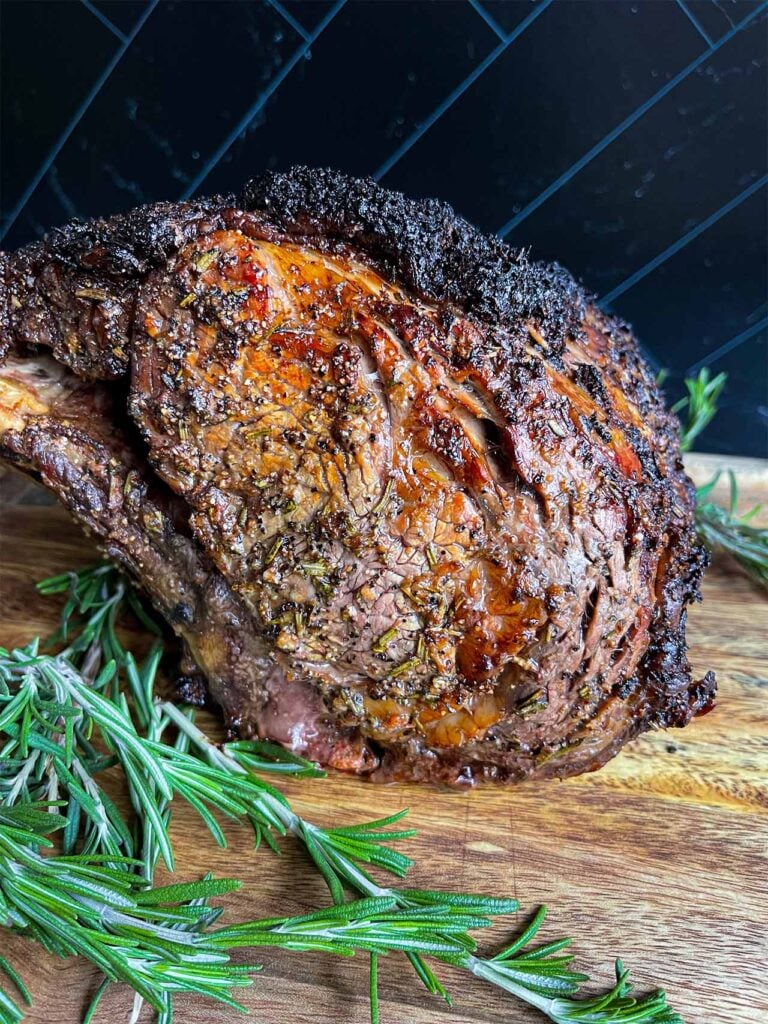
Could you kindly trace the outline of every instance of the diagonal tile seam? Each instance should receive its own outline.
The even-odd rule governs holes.
[[[756,323],[742,331],[696,362],[687,367],[684,373],[685,377],[696,373],[701,369],[710,366],[721,358],[764,330],[768,327],[768,315]]]
[[[309,39],[309,34],[302,24],[295,18],[286,9],[279,0],[265,0],[265,2],[275,10],[291,27],[306,43]]]
[[[677,4],[684,13],[694,27],[705,41],[708,46],[712,47],[714,42],[694,15],[685,2],[685,0],[677,0]]]
[[[725,216],[734,210],[768,183],[768,173],[754,182],[737,195],[727,202],[641,267],[609,292],[600,298],[599,305],[605,309],[615,299],[626,292],[646,276],[684,248]]]
[[[768,8],[768,3],[764,2],[690,63],[654,94],[611,130],[606,135],[532,200],[498,229],[497,234],[503,237],[518,226],[566,184],[596,157],[662,99],[751,22]]]
[[[0,231],[0,242],[4,238],[49,170],[96,97],[158,4],[159,0],[151,0],[123,43],[117,49],[79,106],[17,202],[8,215]]]
[[[126,34],[122,31],[104,14],[89,0],[81,0],[82,5],[106,28],[122,42],[126,44],[127,38]]]
[[[383,164],[371,175],[375,181],[380,181],[399,161],[471,86],[543,12],[552,2],[552,0],[544,0],[507,36],[503,37],[499,44],[484,59],[435,109],[397,148]]]
[[[282,67],[212,154],[179,198],[184,201],[192,196],[221,160],[241,134],[246,130],[254,118],[265,105],[297,64],[304,58],[326,28],[343,7],[347,0],[337,0],[333,7],[293,53]]]

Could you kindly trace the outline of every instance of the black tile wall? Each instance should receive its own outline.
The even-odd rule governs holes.
[[[160,2],[95,99],[54,162],[61,187],[80,216],[89,216],[120,211],[157,198],[176,197],[190,182],[211,151],[238,120],[254,94],[266,86],[301,39],[272,6],[226,0],[213,6],[199,2]],[[24,215],[42,220],[37,193],[28,202]],[[80,8],[65,1],[52,7]],[[49,4],[30,4],[33,10]]]
[[[606,3],[602,0],[551,3],[525,31],[398,164],[383,177],[385,183],[409,192],[436,191],[487,231],[495,230],[581,155],[703,49],[700,40],[676,4],[644,4]],[[436,168],[436,177],[424,180],[424,161]]]
[[[216,168],[205,185],[217,192],[232,180],[232,167],[288,166],[295,163],[335,166],[355,174],[368,174],[385,159],[404,137],[498,44],[498,38],[469,4],[443,4],[414,0],[359,0],[344,7],[325,31],[311,61],[303,60]],[[324,83],[318,94],[317,81]]]
[[[612,305],[636,325],[660,365],[681,371],[705,357],[727,339],[739,333],[767,312],[764,282],[768,277],[768,262],[764,244],[752,227],[756,223],[764,223],[768,210],[764,191],[753,195],[649,274]],[[698,338],[695,352],[680,344],[679,335]]]
[[[682,4],[692,16],[694,23],[698,25],[703,36],[709,41],[714,41],[720,38],[734,26],[760,6],[759,0],[682,0]]]
[[[617,144],[611,145],[506,236],[511,243],[519,245],[535,241],[536,250],[543,258],[558,259],[581,276],[598,295],[608,291],[765,173],[765,155],[768,148],[767,97],[765,88],[766,62],[752,59],[758,50],[766,26],[755,22],[734,36],[625,132]]]
[[[93,6],[101,13],[119,30],[126,34],[130,32],[143,12],[145,5],[145,0],[90,0]]]
[[[767,224],[768,213],[765,188],[751,196],[624,294],[616,304],[651,347],[656,364],[672,371],[665,388],[672,395],[682,394],[682,378],[690,366],[705,360],[723,343],[765,323],[768,312],[765,283],[768,279],[768,259],[764,240],[754,226]],[[768,396],[766,392],[765,329],[761,330],[741,346],[712,364],[713,371],[727,370],[731,378],[727,394],[728,419],[718,418],[702,437],[697,446],[732,452],[747,451],[765,454],[768,423]]]
[[[0,179],[4,211],[20,196],[91,86],[95,70],[107,62],[115,47],[115,37],[81,4],[37,4],[7,3],[0,10],[2,33],[2,150],[0,154]],[[70,59],[73,51],[88,52],[88,61]]]
[[[1,106],[0,227],[3,248],[14,248],[73,216],[107,214],[142,202],[235,188],[259,170],[302,161],[376,176],[388,186],[450,200],[469,219],[544,258],[561,260],[615,311],[634,323],[651,360],[670,371],[666,390],[676,399],[686,372],[704,363],[731,376],[721,414],[699,443],[707,449],[767,455],[768,410],[766,35],[768,3],[763,0],[342,0],[1,0],[0,9]]]

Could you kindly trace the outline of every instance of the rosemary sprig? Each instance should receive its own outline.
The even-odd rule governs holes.
[[[86,954],[106,975],[89,1015],[111,979],[132,984],[138,998],[157,1008],[162,1024],[170,1022],[175,991],[197,992],[236,1006],[231,990],[249,982],[251,969],[230,965],[227,952],[234,946],[281,946],[298,951],[312,949],[348,955],[359,949],[371,956],[372,1021],[378,1020],[378,956],[403,951],[426,988],[451,1000],[426,958],[469,971],[538,1007],[553,1021],[680,1023],[661,993],[633,1002],[623,971],[614,989],[595,999],[572,999],[584,977],[569,970],[570,955],[559,955],[568,940],[526,950],[535,928],[493,958],[478,957],[470,930],[487,927],[493,917],[517,909],[516,900],[380,885],[367,870],[373,866],[403,878],[412,862],[389,844],[414,834],[397,826],[405,812],[359,825],[326,829],[299,816],[280,792],[255,773],[317,775],[315,766],[270,744],[245,741],[215,745],[194,725],[193,712],[154,697],[154,685],[161,652],[157,643],[140,666],[114,633],[118,610],[129,604],[146,619],[135,594],[114,570],[101,565],[42,584],[45,592],[69,592],[59,639],[70,644],[59,654],[41,653],[38,643],[0,655],[0,750],[12,753],[2,767],[2,802],[13,807],[0,808],[0,922],[27,933],[60,955]],[[225,880],[151,889],[150,883],[158,856],[173,864],[168,824],[173,797],[185,799],[197,811],[217,841],[225,842],[218,815],[249,821],[257,838],[276,848],[276,838],[289,832],[301,842],[331,891],[335,906],[295,918],[276,918],[213,929],[218,913],[207,900],[240,884]],[[133,832],[101,792],[95,776],[113,763],[123,766],[136,818]],[[42,857],[46,832],[62,829],[70,854]],[[19,1021],[18,1005],[5,994],[0,1002],[0,1024]],[[67,813],[41,812],[37,802],[54,796]]]
[[[761,511],[758,505],[745,514],[738,515],[738,487],[733,473],[729,471],[730,499],[728,508],[707,500],[722,475],[719,471],[708,484],[697,489],[696,523],[698,534],[705,545],[715,551],[722,551],[733,556],[746,572],[757,584],[768,590],[768,529],[753,526],[750,521]],[[723,372],[710,379],[709,369],[703,368],[696,378],[686,378],[685,385],[688,395],[671,407],[674,412],[687,411],[686,422],[680,427],[681,450],[689,451],[695,439],[716,415],[718,400],[727,382],[727,375]]]
[[[468,931],[488,927],[492,917],[507,912],[515,902],[478,896],[410,890],[402,893],[413,905],[404,911],[392,895],[350,901],[294,917],[268,918],[220,928],[214,927],[222,910],[208,906],[209,899],[239,889],[240,882],[207,877],[201,881],[150,888],[141,876],[126,869],[139,863],[126,858],[109,868],[97,857],[40,856],[39,848],[52,845],[45,835],[64,826],[65,818],[32,805],[0,810],[0,923],[30,935],[59,956],[84,955],[101,969],[107,981],[125,981],[160,1014],[160,1021],[170,1022],[175,992],[193,992],[242,1010],[230,990],[248,985],[259,964],[232,965],[229,952],[237,948],[280,947],[297,952],[319,951],[348,957],[361,950],[376,958],[395,950],[418,953],[467,970],[536,1006],[554,1022],[585,1021],[607,1024],[636,1021],[648,1024],[681,1024],[681,1018],[668,1009],[663,994],[656,993],[639,1002],[631,998],[625,972],[617,965],[617,985],[605,995],[575,1002],[569,997],[587,977],[569,970],[571,955],[559,956],[568,939],[526,950],[542,921],[543,911],[516,941],[488,961],[473,955],[477,945]],[[19,1007],[6,996],[0,1001],[1,1021],[20,1021]],[[104,984],[96,992],[91,1014],[104,992]],[[20,983],[8,964],[8,976]]]
[[[687,410],[686,423],[681,426],[680,441],[681,450],[686,452],[691,449],[693,442],[712,420],[716,414],[718,401],[727,381],[727,374],[721,373],[710,379],[709,371],[705,366],[695,378],[686,378],[684,382],[688,394],[672,406],[672,412],[677,413]]]
[[[696,525],[700,537],[710,549],[723,551],[733,556],[755,582],[768,590],[768,528],[753,526],[750,521],[761,511],[761,506],[755,506],[749,511],[740,515],[737,510],[738,496],[738,486],[732,471],[728,471],[730,498],[728,507],[706,500],[722,476],[721,472],[716,473],[712,480],[697,489]]]
[[[193,991],[242,1010],[229,990],[250,984],[250,975],[259,965],[235,966],[228,957],[232,948],[281,947],[296,951],[321,951],[349,957],[359,950],[379,955],[405,948],[450,959],[476,947],[466,931],[491,925],[489,916],[507,909],[498,901],[477,902],[486,915],[473,907],[451,915],[445,907],[426,904],[415,911],[401,912],[390,897],[347,902],[295,917],[268,918],[220,929],[212,927],[222,911],[208,907],[208,900],[240,888],[239,881],[206,878],[201,881],[149,888],[141,875],[125,869],[138,863],[127,858],[108,868],[102,858],[41,856],[38,848],[52,845],[44,834],[64,826],[65,818],[30,805],[0,811],[0,921],[43,941],[45,947],[61,956],[83,954],[100,968],[108,980],[126,982],[160,1013],[168,1015],[174,992]],[[438,927],[442,937],[433,937]]]
[[[249,974],[258,967],[231,965],[227,954],[213,944],[205,930],[221,913],[208,907],[208,898],[240,888],[240,882],[208,879],[194,883],[147,890],[144,878],[128,869],[138,863],[125,858],[108,868],[101,858],[42,856],[39,849],[53,845],[45,835],[65,825],[65,818],[28,804],[15,808],[0,809],[0,922],[40,941],[46,949],[63,957],[80,954],[91,960],[110,981],[124,981],[161,1014],[169,1015],[173,993],[193,991],[238,1009],[244,1008],[229,995],[232,988],[250,984]]]

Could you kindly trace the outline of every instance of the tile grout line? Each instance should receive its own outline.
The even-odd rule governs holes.
[[[306,43],[309,41],[309,35],[307,31],[283,6],[279,0],[266,0],[266,3],[270,5]]]
[[[768,316],[736,335],[700,360],[686,368],[683,375],[686,376],[697,372],[705,366],[709,366],[760,332],[768,327]]]
[[[599,305],[604,308],[669,259],[680,251],[725,216],[734,210],[768,183],[768,174],[766,174],[745,189],[722,206],[636,271],[599,300]]]
[[[483,6],[478,0],[468,0],[470,5],[498,37],[502,41],[506,41],[506,35],[493,17]]]
[[[713,46],[714,42],[690,10],[684,0],[677,0],[677,4],[700,35],[705,41],[709,47]]]
[[[78,211],[72,201],[63,188],[59,180],[58,173],[55,163],[49,168],[49,186],[66,215],[70,218],[75,219],[79,216]]]
[[[553,0],[542,0],[534,10],[507,36],[484,59],[438,106],[427,119],[416,128],[411,134],[377,170],[372,176],[374,180],[378,181],[393,168],[396,164],[461,96],[529,26],[551,4]]]
[[[122,42],[126,44],[127,37],[112,21],[92,4],[90,0],[81,0],[82,5]]]
[[[678,74],[607,134],[520,211],[499,228],[497,233],[500,237],[504,237],[532,214],[537,209],[621,135],[687,77],[768,7],[768,3],[763,3],[729,31],[719,40],[683,69]]]
[[[0,241],[4,238],[33,194],[105,83],[130,46],[141,29],[157,5],[160,0],[150,0],[147,6],[124,43],[119,47],[98,78],[85,98],[81,103],[20,198],[9,214],[0,231]]]
[[[182,201],[190,198],[252,121],[258,112],[263,108],[274,93],[297,64],[317,41],[322,33],[345,4],[346,0],[338,0],[301,46],[297,48],[275,76],[209,158],[196,176],[179,197]]]

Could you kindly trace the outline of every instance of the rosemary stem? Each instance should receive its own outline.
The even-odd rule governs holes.
[[[210,764],[216,767],[221,767],[238,774],[247,774],[246,770],[235,759],[230,757],[216,744],[211,741],[194,723],[193,719],[187,715],[176,705],[167,701],[156,701],[155,706],[161,714],[167,716],[180,731],[186,734],[195,747],[203,753]]]
[[[375,952],[370,954],[370,981],[369,988],[370,1010],[370,1018],[371,1024],[380,1024],[379,1004],[378,995],[378,956]]]
[[[553,1020],[556,1009],[556,1000],[539,994],[517,983],[510,978],[501,976],[499,972],[494,970],[493,964],[471,954],[466,954],[460,965],[464,967],[476,976],[489,983],[502,988],[530,1005],[534,1006]]]
[[[168,717],[190,740],[212,765],[240,774],[248,774],[247,770],[217,745],[212,742],[177,706],[167,702],[158,702],[157,706],[160,712]],[[315,837],[320,831],[317,826],[296,814],[291,808],[265,790],[259,798],[281,822],[287,831],[306,846],[305,830]],[[361,895],[376,897],[392,897],[402,904],[402,898],[395,890],[378,886],[351,864],[344,864],[350,880]]]

